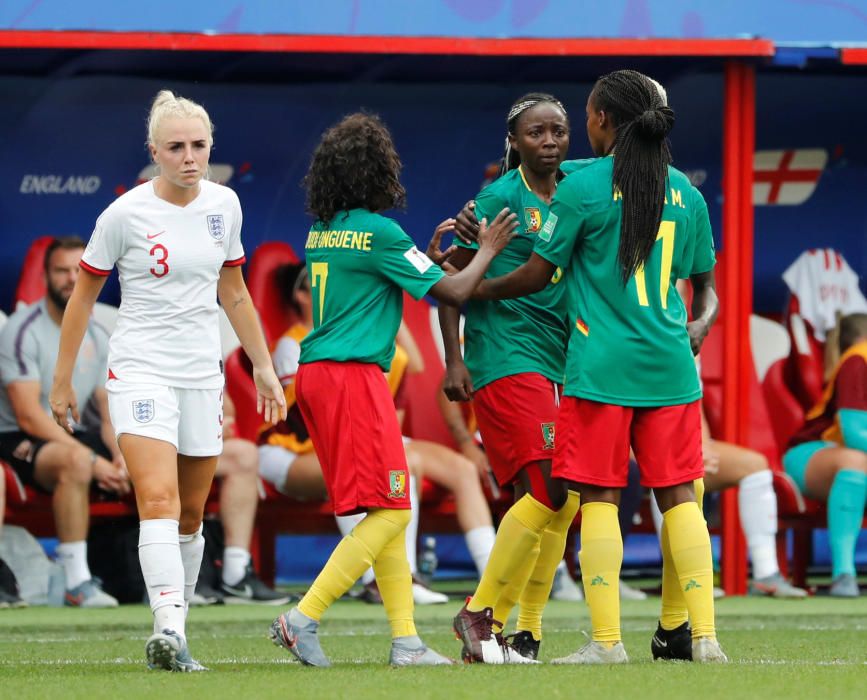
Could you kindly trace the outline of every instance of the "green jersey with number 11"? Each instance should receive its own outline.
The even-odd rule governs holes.
[[[620,239],[622,197],[612,189],[613,157],[603,158],[561,181],[534,251],[566,272],[577,317],[572,319],[564,394],[610,404],[629,406],[661,406],[688,403],[702,396],[686,329],[687,311],[675,287],[676,280],[711,270],[716,262],[706,202],[683,173],[669,166],[664,209],[655,247],[647,261],[624,285],[618,255]]]
[[[445,275],[415,244],[395,221],[364,209],[354,209],[347,212],[338,212],[329,224],[316,223],[310,230],[305,247],[306,262],[312,297],[314,330],[301,342],[300,364],[326,360],[348,362],[376,363],[387,372],[395,351],[395,338],[402,316],[404,290],[419,300]]]

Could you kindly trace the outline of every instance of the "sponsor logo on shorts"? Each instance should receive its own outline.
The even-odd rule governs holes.
[[[134,400],[132,403],[132,410],[134,419],[140,423],[147,423],[153,420],[155,412],[154,409],[154,399],[145,399],[143,400]]]
[[[393,470],[389,472],[389,484],[390,490],[388,494],[388,498],[400,499],[405,498],[407,494],[407,485],[406,472],[403,470]]]
[[[528,233],[535,233],[539,231],[542,225],[542,217],[540,209],[536,207],[526,207],[525,209],[526,229]]]
[[[549,213],[545,223],[540,232],[539,238],[546,242],[550,241],[558,220],[557,214]]]
[[[207,215],[207,224],[209,233],[213,239],[218,241],[223,239],[225,235],[225,229],[223,215],[220,214],[216,215]]]
[[[543,449],[547,450],[554,449],[555,429],[555,422],[540,423],[543,441]]]

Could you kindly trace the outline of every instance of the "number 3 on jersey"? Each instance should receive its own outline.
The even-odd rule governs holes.
[[[667,310],[667,296],[670,285],[670,277],[674,250],[675,232],[675,221],[661,221],[656,240],[662,239],[662,257],[660,271],[660,285],[659,289],[662,308]],[[644,267],[642,264],[636,271],[634,275],[639,303],[642,306],[649,306],[649,302],[646,284]]]
[[[150,273],[155,277],[160,278],[166,275],[169,271],[169,267],[167,263],[168,256],[168,252],[165,246],[161,244],[156,244],[150,249],[149,254],[155,258],[155,266],[150,268]]]
[[[312,277],[311,284],[311,289],[318,292],[314,295],[314,299],[318,300],[317,308],[318,314],[318,321],[317,326],[321,325],[323,316],[326,288],[328,273],[328,263],[320,262],[315,262],[311,264]]]

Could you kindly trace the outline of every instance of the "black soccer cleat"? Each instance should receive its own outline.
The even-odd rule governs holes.
[[[534,660],[538,659],[539,650],[541,642],[534,639],[532,633],[528,631],[520,631],[506,637],[505,640],[509,645],[523,657]]]
[[[651,640],[651,651],[654,660],[669,660],[692,661],[692,636],[688,620],[673,630],[664,630],[659,623],[656,631]]]

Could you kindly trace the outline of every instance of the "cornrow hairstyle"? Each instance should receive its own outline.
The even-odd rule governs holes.
[[[841,354],[845,352],[861,338],[867,337],[867,314],[863,313],[855,313],[844,316],[840,321],[839,328],[839,350]]]
[[[406,206],[406,193],[399,179],[402,164],[388,129],[378,116],[362,113],[356,113],[345,117],[337,124],[325,132],[315,150],[303,184],[307,191],[306,203],[308,212],[325,225],[330,223],[337,212],[360,208],[375,212]]]
[[[591,103],[596,110],[604,111],[612,121],[615,131],[615,139],[611,151],[615,154],[613,169],[613,194],[618,193],[622,196],[621,234],[618,255],[624,285],[646,261],[652,252],[661,220],[668,177],[668,166],[672,160],[667,137],[674,124],[675,114],[666,104],[665,93],[659,84],[641,73],[631,70],[620,70],[605,75],[598,79],[591,94]]]
[[[510,147],[509,135],[515,136],[518,119],[524,112],[540,103],[551,103],[561,109],[568,120],[568,115],[564,106],[555,96],[545,93],[528,93],[518,99],[510,108],[507,118],[507,135],[505,139],[505,149],[497,177],[501,176],[520,165],[521,161],[519,152]]]

